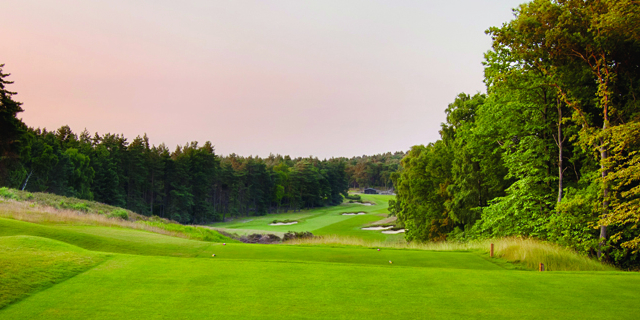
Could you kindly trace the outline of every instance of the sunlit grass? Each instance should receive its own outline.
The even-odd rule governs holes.
[[[297,239],[285,242],[289,245],[337,245],[356,246],[376,248],[385,248],[408,249],[442,251],[465,251],[472,250],[489,254],[491,242],[494,244],[494,256],[523,266],[529,269],[538,269],[539,263],[543,263],[547,271],[613,271],[617,269],[566,248],[550,243],[531,238],[519,238],[515,237],[465,242],[428,242],[424,243],[412,242],[408,243],[401,238],[394,241],[370,241],[355,237],[330,235],[311,238]]]
[[[234,242],[234,241],[219,234],[217,231],[202,227],[188,226],[177,224],[165,219],[152,219],[134,214],[130,216],[133,220],[126,220],[116,217],[110,217],[104,214],[86,213],[82,211],[66,209],[59,209],[49,206],[15,200],[4,200],[0,205],[0,217],[41,224],[87,225],[92,226],[117,227],[140,230],[171,236],[189,239],[218,242]]]
[[[5,306],[30,294],[51,286],[88,269],[104,261],[107,255],[86,250],[61,242],[44,238],[28,236],[5,236],[0,238],[0,290],[0,308]]]

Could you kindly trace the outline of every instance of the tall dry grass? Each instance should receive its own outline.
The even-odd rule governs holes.
[[[141,220],[142,216],[135,214],[129,216],[132,221],[122,219],[115,217],[109,217],[103,214],[87,213],[66,209],[60,209],[48,206],[39,205],[34,203],[24,202],[13,200],[4,200],[0,202],[0,217],[41,224],[89,225],[94,226],[117,227],[140,230],[171,236],[190,239],[202,240],[200,236],[192,234],[179,230],[166,230],[178,227],[189,227],[170,223],[150,225],[147,221]]]
[[[398,241],[394,242],[369,241],[354,237],[330,235],[288,241],[284,244],[295,245],[341,245],[382,248],[411,249],[441,251],[477,251],[488,254],[490,250],[490,243],[494,244],[494,256],[530,269],[537,269],[540,262],[544,263],[547,271],[615,271],[615,268],[583,255],[568,248],[531,238],[522,238],[512,237],[466,242],[431,242],[423,243]]]

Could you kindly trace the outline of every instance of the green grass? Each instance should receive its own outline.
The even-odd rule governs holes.
[[[461,269],[410,267],[398,265],[369,265],[338,263],[282,262],[250,260],[195,259],[117,255],[104,263],[71,279],[0,310],[0,319],[126,319],[135,318],[158,319],[412,319],[632,319],[637,316],[640,275],[628,273],[543,273],[507,270]]]
[[[473,268],[496,269],[495,265],[475,254],[454,252],[425,252],[421,250],[396,250],[392,249],[379,251],[370,248],[317,246],[285,246],[271,245],[265,246],[230,242],[223,246],[219,243],[197,241],[120,228],[114,228],[83,226],[46,226],[5,219],[0,219],[0,236],[25,235],[43,237],[65,242],[84,249],[103,252],[158,256],[162,256],[211,258],[211,254],[216,254],[216,259],[222,260],[229,259],[271,260],[278,261],[305,261],[374,264],[386,264],[390,260],[397,264],[407,266],[425,266],[455,268]],[[452,256],[444,260],[438,258],[446,255]]]
[[[128,228],[148,231],[172,236],[205,241],[218,242],[233,241],[208,227],[182,225],[172,221],[154,216],[150,217],[142,216],[120,208],[112,207],[113,211],[107,214],[90,212],[89,207],[99,207],[103,204],[90,202],[90,206],[83,203],[74,204],[65,209],[61,209],[32,201],[18,199],[13,190],[1,188],[0,195],[9,201],[0,201],[0,218],[6,218],[43,224],[85,225]],[[50,196],[46,194],[35,194],[44,197]]]
[[[95,251],[147,255],[160,255],[169,256],[192,257],[199,255],[202,251],[211,246],[212,242],[197,241],[163,235],[155,233],[114,227],[84,226],[44,225],[0,218],[0,236],[26,235],[44,237],[64,242],[89,250]]]
[[[505,260],[549,258],[550,270],[560,270],[561,265],[584,266],[586,262],[562,248],[530,239],[495,239],[497,258],[488,258],[488,242],[468,243],[408,244],[399,238],[377,236],[377,232],[365,232],[358,228],[383,217],[386,205],[380,196],[363,196],[363,200],[377,202],[376,206],[349,205],[279,215],[278,219],[304,220],[318,234],[327,234],[323,238],[301,239],[298,245],[268,245],[199,241],[117,226],[84,225],[57,221],[34,223],[0,218],[0,319],[350,319],[636,319],[640,309],[640,274],[619,271],[581,272],[539,272],[517,269],[530,267],[525,264],[512,264]],[[361,216],[341,216],[340,212],[349,212],[354,207],[369,213]],[[226,224],[231,231],[235,225],[245,227],[253,222],[241,223],[234,221]],[[277,214],[253,220],[269,223]],[[613,270],[605,266],[586,266],[598,270]],[[254,227],[264,227],[263,223],[255,222]]]
[[[87,270],[103,261],[107,256],[75,247],[66,243],[45,238],[28,236],[6,236],[0,238],[0,296],[0,309],[10,303],[58,283],[79,273]]]
[[[271,214],[264,216],[238,218],[233,221],[229,222],[211,224],[210,226],[227,232],[242,234],[255,233],[273,233],[279,235],[288,231],[302,232],[307,231],[317,234],[326,234],[330,232],[334,234],[349,235],[357,234],[371,239],[382,240],[389,238],[397,238],[374,231],[363,231],[358,229],[372,222],[383,219],[388,215],[388,202],[394,196],[384,195],[362,195],[362,200],[375,203],[375,205],[367,206],[360,204],[351,204],[346,202],[338,206],[317,208],[294,213],[287,213]],[[275,220],[282,221],[298,221],[297,224],[285,226],[274,226],[268,225]],[[366,215],[356,216],[346,216],[341,214],[354,212],[366,212]]]

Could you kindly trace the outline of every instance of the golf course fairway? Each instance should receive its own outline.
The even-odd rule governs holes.
[[[475,250],[446,251],[333,244],[245,244],[219,234],[218,242],[193,240],[122,227],[60,223],[33,223],[0,217],[0,319],[600,319],[636,319],[640,311],[640,274],[636,272],[608,271],[536,272],[498,258],[490,258],[486,252]],[[335,235],[375,241],[385,244],[401,239],[402,235],[389,235],[360,229],[386,218],[386,196],[366,196],[365,200],[377,205],[344,204],[334,207],[240,219],[212,226],[228,231],[285,233],[289,228],[321,235]],[[274,219],[296,219],[300,223],[290,226],[269,226]],[[355,211],[367,214],[346,216],[341,213]]]

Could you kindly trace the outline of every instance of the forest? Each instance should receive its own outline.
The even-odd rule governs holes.
[[[203,223],[223,220],[227,217],[236,216],[262,215],[283,210],[295,210],[341,203],[347,190],[345,162],[333,159],[321,161],[313,158],[292,159],[287,156],[271,156],[267,158],[216,155],[212,143],[206,142],[200,146],[196,141],[178,147],[171,153],[165,145],[151,146],[146,136],[136,138],[129,143],[122,135],[107,134],[91,136],[86,130],[78,136],[66,125],[55,131],[27,128],[20,141],[17,160],[4,167],[4,185],[30,191],[46,192],[96,201],[129,209],[140,214],[164,217],[183,223]]]
[[[424,146],[414,146],[402,161],[403,171],[394,175],[398,197],[391,205],[392,210],[407,227],[407,240],[423,241],[462,240],[510,236],[530,236],[568,246],[624,268],[639,266],[640,232],[640,118],[639,98],[640,91],[640,6],[634,1],[559,1],[535,0],[514,10],[515,17],[511,22],[487,30],[493,41],[492,49],[484,55],[486,94],[460,94],[446,109],[446,122],[441,125],[440,140]]]
[[[394,188],[392,178],[393,173],[397,172],[402,168],[400,163],[406,152],[398,151],[393,153],[389,152],[370,156],[365,155],[351,158],[341,158],[347,163],[345,168],[350,188],[357,188],[374,187],[387,190]]]

